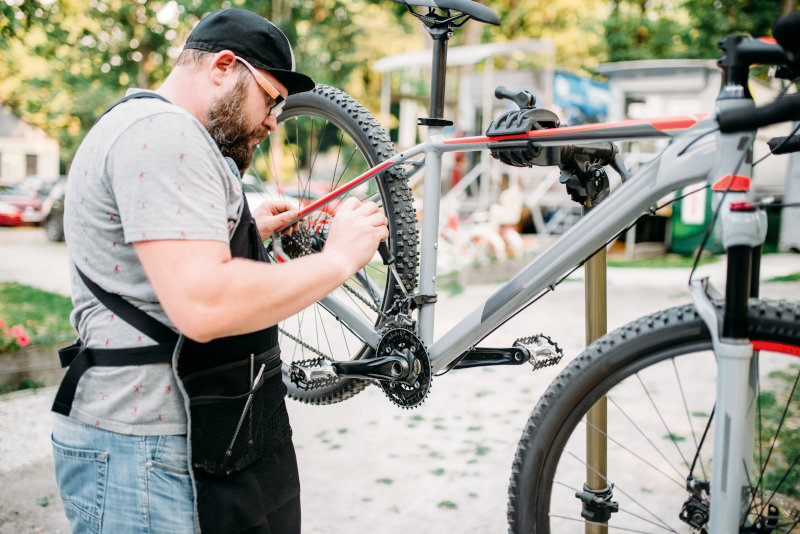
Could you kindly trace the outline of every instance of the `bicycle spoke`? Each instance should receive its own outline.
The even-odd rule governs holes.
[[[605,525],[605,524],[596,523],[582,519],[568,517],[554,514],[549,517],[568,520],[573,522],[588,523],[592,524]],[[613,529],[618,531],[648,534],[650,531],[635,530],[621,527],[613,525],[608,525],[608,529]],[[676,531],[670,529],[669,531],[674,532]]]
[[[639,381],[653,408],[660,420],[666,431],[668,436],[673,436],[677,435],[672,432],[664,419],[663,415],[656,405],[649,390],[645,385],[638,372],[636,376]],[[674,445],[679,455],[684,462],[686,466],[690,465],[683,454],[675,439],[670,439]]]
[[[763,505],[758,515],[760,516],[763,514],[763,510],[768,506],[777,493],[778,488],[780,488],[785,481],[789,474],[794,468],[797,464],[800,457],[796,456],[791,464],[788,468],[784,473],[783,476],[776,486],[772,491],[771,495]]]
[[[696,453],[695,459],[693,460],[692,467],[689,473],[693,475],[693,466],[699,457],[700,467],[705,481],[709,479],[706,473],[702,459],[700,456],[700,444],[698,444],[697,438],[688,406],[683,386],[677,367],[675,360],[671,359],[672,366],[676,377],[676,381],[680,390],[681,399],[683,404],[687,420],[695,447]]]
[[[649,509],[642,504],[636,499],[622,488],[617,485],[613,485],[613,488],[626,497],[645,512],[652,516],[657,521],[662,524],[660,525],[645,518],[641,518],[642,520],[659,527],[665,530],[674,532],[674,530],[669,527],[666,522]],[[612,486],[612,483],[608,480],[607,476],[601,473],[584,461],[579,458],[569,450],[568,453],[569,454],[585,467],[590,470],[598,476],[605,482],[606,486]],[[640,517],[627,510],[626,512],[635,517]],[[559,482],[562,485],[566,486],[566,484]]]
[[[583,419],[584,424],[605,437],[616,445],[636,458],[655,471],[656,471],[662,475],[668,480],[680,487],[684,489],[685,484],[672,478],[668,474],[627,447],[617,440],[610,436],[605,432],[584,420]],[[618,405],[612,400],[612,403],[616,406]]]
[[[645,438],[655,451],[655,452],[659,454],[664,461],[675,469],[677,475],[682,478],[682,474],[680,472],[652,440],[634,421],[611,397],[611,401],[630,423],[638,431],[641,436]],[[679,484],[683,487],[682,483]]]
[[[642,516],[636,514],[626,509],[621,509],[618,511],[624,513],[660,528],[669,532],[676,532],[666,524],[660,525]],[[582,491],[569,485],[559,481],[554,481],[554,483],[564,487],[575,493]],[[619,529],[623,528],[615,525],[606,525],[610,528]],[[553,514],[551,517],[556,517],[566,519],[573,519],[565,517]],[[586,520],[586,523],[595,524],[602,524]],[[582,521],[577,519],[573,520]],[[656,517],[659,521],[661,520]]]
[[[310,160],[309,165],[309,174],[308,179],[305,183],[306,189],[302,192],[307,194],[310,190],[310,185],[316,164],[318,158],[322,151],[323,141],[324,134],[329,124],[329,121],[325,121],[322,127],[322,131],[317,138],[314,134],[315,120],[311,119],[310,121],[311,125],[311,132],[309,136],[309,156]],[[314,153],[313,144],[314,139],[317,139],[317,151]]]
[[[767,457],[763,465],[760,469],[759,478],[756,486],[760,487],[768,464],[774,450],[778,437],[779,436],[784,423],[795,391],[797,387],[798,381],[800,378],[800,373],[798,373],[795,378],[794,382],[787,398],[786,405],[783,411],[779,422],[768,451]],[[795,464],[797,460],[795,457]]]
[[[337,177],[337,170],[339,165],[342,149],[342,143],[344,135],[340,130],[339,135],[339,143],[337,143],[337,151],[335,161],[334,169],[331,178],[330,187],[332,191],[338,185],[340,181]],[[344,176],[344,170],[341,175]],[[352,152],[355,153],[355,150]]]

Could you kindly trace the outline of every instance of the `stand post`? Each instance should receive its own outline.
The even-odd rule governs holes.
[[[607,264],[606,249],[603,248],[585,262],[586,346],[605,334],[607,329]],[[586,481],[586,489],[594,491],[602,491],[607,489],[607,441],[606,432],[607,422],[606,397],[604,396],[587,412],[586,444],[587,458]],[[585,522],[585,534],[605,534],[608,529],[606,524]],[[587,200],[584,212],[591,208],[591,201]]]

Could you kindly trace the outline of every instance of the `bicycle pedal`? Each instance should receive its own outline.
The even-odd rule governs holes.
[[[332,385],[338,382],[339,378],[330,361],[323,358],[314,359],[292,362],[290,366],[290,379],[298,388],[306,390],[314,389]]]
[[[533,367],[534,371],[541,368],[558,364],[563,356],[563,350],[549,337],[543,334],[536,335],[517,339],[513,345],[516,348],[521,348],[525,350],[529,353],[529,361]]]

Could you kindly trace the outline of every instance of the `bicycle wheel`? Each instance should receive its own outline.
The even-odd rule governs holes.
[[[586,434],[598,428],[587,422],[587,411],[605,394],[607,401],[607,476],[600,478],[612,487],[619,510],[608,519],[608,532],[702,532],[707,526],[707,493],[702,492],[710,477],[713,445],[716,366],[708,331],[691,304],[663,311],[630,323],[592,344],[557,377],[535,407],[524,431],[515,456],[509,490],[508,516],[511,533],[583,532],[583,502],[575,493],[583,492],[587,471],[597,473],[586,459]],[[747,510],[743,515],[743,532],[800,532],[800,446],[797,414],[800,403],[797,357],[800,353],[800,307],[797,303],[752,301],[749,307],[750,336],[759,351],[755,414],[755,447]],[[690,475],[697,491],[694,499],[686,486]],[[679,517],[682,512],[696,523],[694,527]]]
[[[317,85],[315,90],[290,96],[280,117],[278,128],[258,147],[250,172],[259,178],[264,186],[260,196],[267,198],[286,198],[301,207],[344,184],[396,153],[388,137],[373,116],[349,95],[332,87]],[[304,219],[299,230],[282,240],[284,250],[292,257],[317,252],[324,246],[327,225],[340,202],[349,196],[374,200],[383,206],[388,222],[390,236],[388,243],[404,286],[411,292],[416,286],[417,253],[417,232],[413,200],[403,169],[395,167],[362,184]],[[319,303],[280,323],[280,343],[284,360],[284,376],[291,398],[315,404],[327,404],[342,401],[363,390],[369,381],[342,378],[338,383],[312,390],[299,389],[288,378],[288,360],[301,361],[317,359],[342,360],[369,358],[374,352],[339,319]],[[377,255],[372,261],[331,295],[376,325],[380,325],[402,291]]]

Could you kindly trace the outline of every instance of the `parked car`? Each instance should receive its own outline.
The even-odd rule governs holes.
[[[17,184],[7,185],[0,185],[0,225],[9,226],[28,226],[40,224],[43,218],[42,207],[42,201],[36,194],[31,192]]]
[[[43,214],[43,226],[48,240],[56,242],[64,240],[64,227],[63,223],[64,211],[64,201],[66,186],[66,177],[61,177],[54,184],[43,204],[42,210]]]

